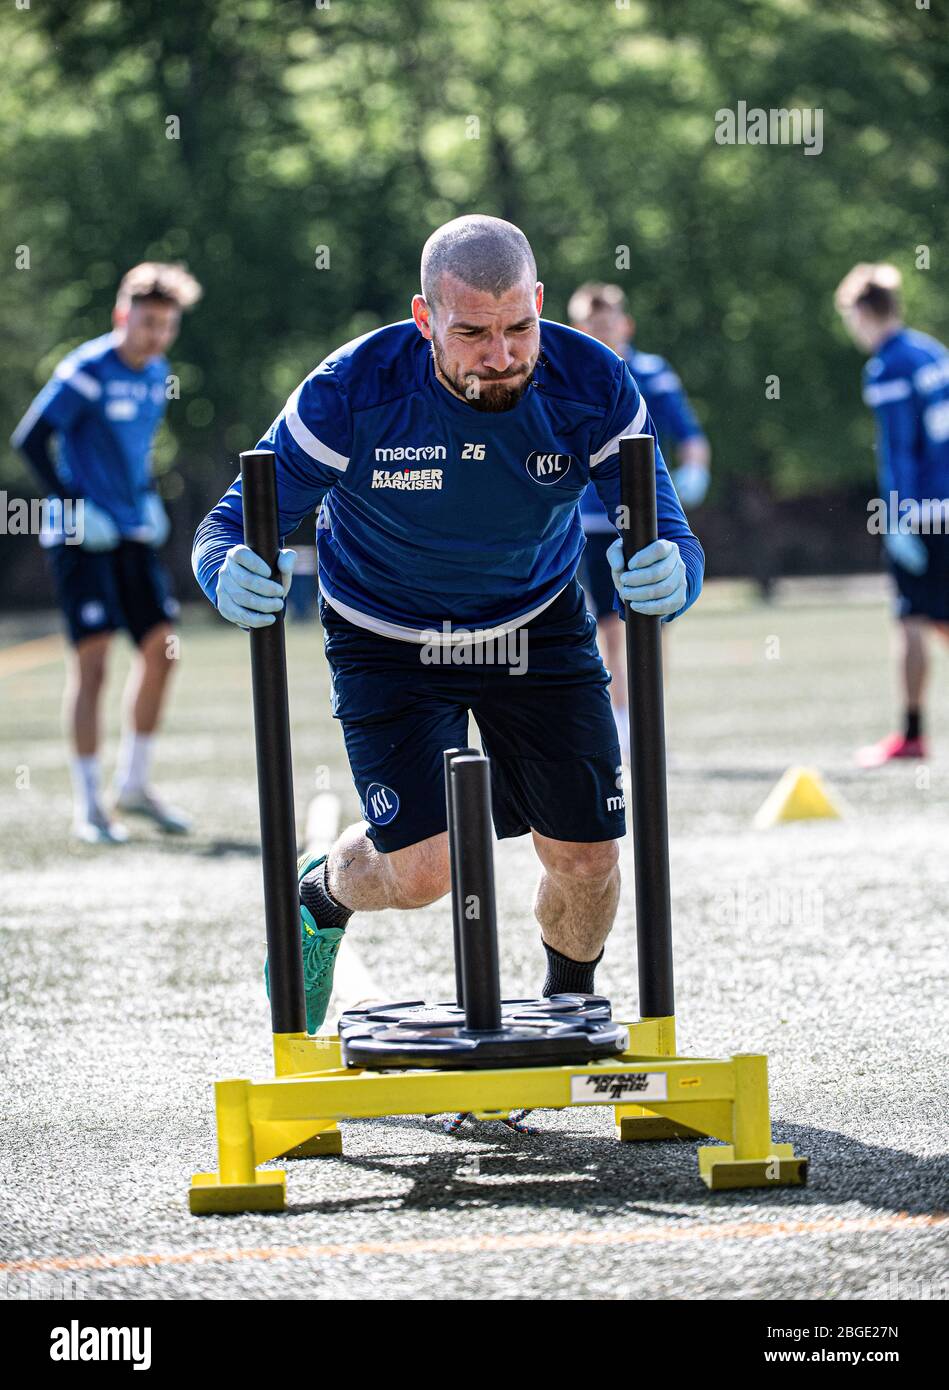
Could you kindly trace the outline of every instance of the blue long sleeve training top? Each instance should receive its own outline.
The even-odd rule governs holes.
[[[891,492],[897,494],[897,502],[949,499],[949,352],[944,345],[929,336],[904,328],[891,335],[865,365],[863,376],[863,399],[873,410],[876,422],[879,481],[883,500],[889,505]],[[897,523],[898,517],[890,516],[890,525]]]
[[[501,414],[482,413],[447,390],[435,376],[430,346],[410,320],[379,329],[335,351],[300,385],[258,445],[276,454],[280,531],[286,536],[317,508],[318,583],[326,602],[354,624],[397,640],[430,641],[435,631],[451,642],[451,630],[503,633],[528,621],[553,601],[575,574],[584,542],[578,503],[590,479],[611,516],[619,505],[619,440],[623,435],[656,432],[627,364],[593,338],[553,322],[541,321],[541,351],[531,385],[514,408]],[[212,604],[227,549],[243,540],[239,477],[197,529],[193,552],[193,571]],[[695,601],[702,584],[704,556],[677,499],[657,442],[657,506],[659,535],[677,542],[687,569],[688,589],[681,613]]]
[[[50,429],[58,436],[59,450],[56,471],[62,496],[89,499],[112,517],[122,537],[138,538],[147,524],[143,507],[148,493],[154,490],[151,466],[153,439],[166,410],[166,381],[170,366],[164,357],[154,359],[141,369],[130,368],[118,354],[114,332],[82,344],[63,359],[31,405],[12,436],[11,444],[26,451],[43,482],[48,483],[42,463],[36,464],[34,441],[43,450]],[[40,540],[48,546],[64,540],[62,532],[44,534]]]
[[[667,360],[658,355],[639,351],[631,345],[624,356],[632,374],[646,401],[661,444],[666,447],[669,443],[679,444],[689,439],[704,438],[704,433],[698,422],[680,379]],[[589,535],[608,532],[613,537],[617,530],[601,502],[595,487],[588,487],[581,500],[581,514],[585,533]]]

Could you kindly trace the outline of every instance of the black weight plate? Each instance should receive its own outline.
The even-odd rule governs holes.
[[[372,1005],[365,1009],[348,1011],[340,1017],[339,1032],[344,1062],[350,1066],[374,1069],[428,1068],[467,1069],[581,1063],[622,1053],[628,1042],[627,1030],[610,1022],[610,1002],[601,996],[572,994],[537,1000],[502,1001],[502,1026],[498,1031],[480,1032],[466,1030],[463,1010],[453,1003],[423,1004],[409,1001]]]
[[[429,1003],[421,1001],[396,1001],[371,1004],[362,1009],[347,1011],[340,1016],[340,1035],[351,1027],[371,1023],[410,1024],[413,1028],[462,1027],[465,1020],[464,1010],[452,1001]],[[605,997],[585,994],[559,994],[549,998],[504,1000],[501,1005],[503,1023],[519,1020],[535,1022],[539,1020],[562,1021],[578,1018],[601,1022],[611,1020],[611,1004]]]

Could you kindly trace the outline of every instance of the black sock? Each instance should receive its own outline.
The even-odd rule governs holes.
[[[906,714],[905,737],[908,739],[916,739],[920,738],[922,729],[921,722],[921,711],[918,709],[911,709],[907,708]]]
[[[327,864],[325,860],[306,875],[300,882],[300,901],[313,915],[318,925],[324,927],[345,929],[353,911],[337,901],[330,893],[326,885],[325,877]]]
[[[594,977],[596,966],[602,958],[603,950],[593,961],[581,962],[570,959],[543,942],[547,958],[547,974],[542,991],[543,997],[548,998],[555,994],[568,993],[579,993],[590,994],[594,993]]]

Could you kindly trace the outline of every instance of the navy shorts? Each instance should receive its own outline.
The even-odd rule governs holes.
[[[619,618],[614,603],[616,591],[606,552],[615,537],[614,533],[588,533],[577,576],[587,596],[588,605],[598,622],[612,614]]]
[[[580,586],[574,579],[547,609],[503,640],[505,662],[476,662],[477,654],[497,655],[502,642],[467,646],[471,663],[432,659],[433,649],[373,634],[346,621],[321,598],[320,611],[333,685],[333,714],[341,723],[354,782],[370,838],[383,854],[409,846],[446,831],[443,750],[467,745],[469,710],[478,725],[484,752],[491,758],[493,819],[497,838],[520,836],[532,829],[551,839],[580,842],[606,841],[626,834],[621,761],[608,690],[610,678],[597,651],[595,622],[586,611]]]
[[[922,534],[920,538],[926,546],[929,559],[927,569],[922,575],[915,575],[889,560],[889,568],[896,588],[895,609],[897,618],[924,617],[934,621],[949,622],[949,535],[941,534]]]
[[[171,592],[167,575],[154,549],[142,543],[124,540],[112,551],[92,552],[78,546],[63,544],[49,548],[48,553],[58,599],[73,644],[89,636],[125,629],[138,646],[153,627],[174,620],[179,607]]]

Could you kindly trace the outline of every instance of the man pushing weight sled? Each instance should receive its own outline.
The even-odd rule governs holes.
[[[610,516],[619,516],[619,439],[656,431],[628,366],[602,343],[540,317],[543,295],[530,245],[519,228],[496,218],[469,215],[443,225],[426,241],[411,319],[381,328],[333,352],[295,391],[259,446],[274,451],[281,535],[287,535],[317,507],[320,608],[334,701],[365,820],[346,829],[326,856],[300,860],[300,890],[307,1028],[315,1033],[327,1014],[338,947],[353,912],[426,906],[450,891],[442,753],[465,745],[470,711],[491,762],[493,818],[499,839],[530,832],[542,868],[534,906],[548,960],[543,994],[593,993],[594,973],[615,915],[619,891],[617,839],[625,833],[620,752],[595,630],[575,574],[584,543],[577,502],[592,479]],[[271,579],[269,564],[243,544],[241,485],[238,479],[198,528],[193,555],[194,574],[223,617],[245,629],[273,624],[289,590],[294,552],[280,553],[281,584]],[[700,593],[704,561],[656,446],[658,538],[624,566],[620,539],[608,551],[618,596],[636,611],[669,620],[686,611]],[[499,663],[491,651],[518,655]]]

